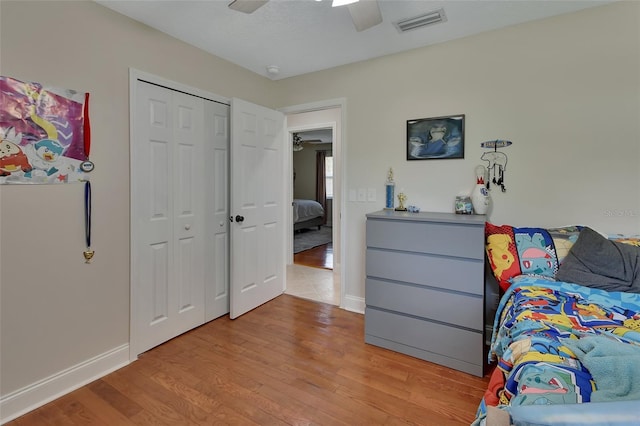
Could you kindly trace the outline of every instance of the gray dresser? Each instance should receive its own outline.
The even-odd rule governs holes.
[[[366,215],[366,277],[365,342],[479,376],[483,375],[485,370],[484,235],[485,215],[462,215],[451,213],[410,213],[384,210]]]

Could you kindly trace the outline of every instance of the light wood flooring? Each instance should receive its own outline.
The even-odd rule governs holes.
[[[313,302],[287,295],[282,295],[233,321],[225,316],[184,334],[141,355],[139,360],[13,421],[10,425],[318,425],[469,425],[488,382],[488,376],[480,378],[363,343],[363,315],[346,311],[328,304]]]

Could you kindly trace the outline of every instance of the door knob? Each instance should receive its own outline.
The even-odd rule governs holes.
[[[191,229],[191,225],[190,224],[186,224],[184,227],[185,230],[189,230]]]
[[[240,215],[236,215],[235,217],[235,221],[239,223],[244,221],[244,217]]]

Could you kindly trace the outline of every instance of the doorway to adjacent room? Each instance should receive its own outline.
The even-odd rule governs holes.
[[[299,199],[315,201],[322,205],[325,214],[320,222],[295,223],[298,216],[295,210],[293,215],[292,244],[292,257],[287,269],[287,280],[286,293],[311,300],[340,305],[341,297],[339,257],[340,207],[341,181],[340,169],[341,107],[322,110],[287,115],[287,124],[292,144],[291,191],[294,210]]]

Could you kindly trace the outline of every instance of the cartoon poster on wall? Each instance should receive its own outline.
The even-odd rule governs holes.
[[[0,76],[0,184],[47,184],[79,182],[85,180],[86,174],[81,167],[88,159],[88,151],[85,145],[85,101],[89,95],[72,90],[46,87],[37,83],[20,81],[9,77]]]

